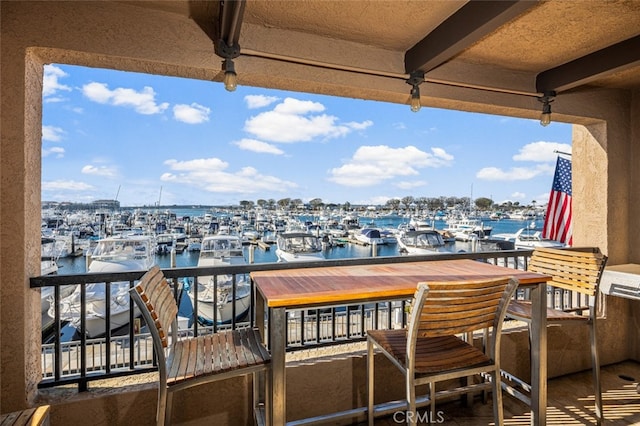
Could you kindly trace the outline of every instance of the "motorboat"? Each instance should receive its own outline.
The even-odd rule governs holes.
[[[448,221],[447,226],[444,230],[449,232],[455,236],[455,240],[467,242],[477,238],[485,238],[490,236],[492,230],[492,226],[485,226],[484,223],[479,220],[475,219],[461,218],[463,219],[456,219]]]
[[[363,243],[370,245],[376,244],[377,245],[381,245],[385,244],[385,240],[382,237],[379,229],[371,228],[365,228],[355,235],[355,239]]]
[[[435,230],[416,230],[412,231],[406,231],[400,234],[398,238],[398,246],[400,251],[410,255],[425,255],[446,252],[450,251],[446,249],[446,244],[441,234]]]
[[[58,270],[56,247],[56,240],[52,238],[42,237],[41,240],[41,275],[53,275],[57,274]],[[42,314],[46,316],[54,298],[55,287],[51,286],[41,287],[41,306]],[[69,296],[74,290],[76,286],[74,285],[65,285],[60,287],[60,297],[63,298]]]
[[[155,254],[169,254],[174,249],[175,245],[175,241],[174,234],[170,233],[161,233],[156,235],[156,239]]]
[[[492,237],[492,239],[509,241],[513,243],[515,249],[533,249],[541,247],[548,248],[561,248],[567,246],[563,243],[558,241],[545,238],[542,237],[542,229],[531,226],[520,229],[516,233],[510,234],[497,234]]]
[[[145,271],[155,264],[154,252],[151,237],[138,235],[119,235],[99,240],[88,261],[89,265],[87,269],[87,273],[111,273],[131,271]],[[106,304],[108,298],[110,306],[110,330],[115,330],[129,323],[130,313],[129,281],[110,283],[110,294],[106,295],[106,283],[94,283],[85,285],[85,327],[86,335],[91,338],[97,337],[106,333]],[[77,286],[69,296],[61,299],[59,307],[61,321],[67,321],[79,331],[81,324],[81,294],[83,286]],[[55,306],[50,306],[48,313],[51,318],[55,317]],[[134,316],[139,316],[139,311],[134,307]]]
[[[57,273],[58,269],[57,261],[58,257],[56,250],[56,240],[52,238],[48,237],[41,237],[41,275],[52,275]]]
[[[322,249],[320,238],[312,234],[305,232],[286,232],[278,235],[276,243],[277,245],[276,254],[279,262],[289,262],[312,261],[324,260],[325,258]]]
[[[247,275],[235,275],[235,281],[233,273],[213,276],[198,276],[197,285],[189,286],[188,295],[193,306],[197,297],[197,315],[200,322],[205,324],[222,323],[230,323],[234,317],[234,304],[235,306],[235,320],[240,319],[249,311],[251,300],[251,287]],[[203,237],[200,248],[200,253],[197,266],[202,267],[241,265],[246,263],[243,253],[241,237],[235,235],[212,235]]]

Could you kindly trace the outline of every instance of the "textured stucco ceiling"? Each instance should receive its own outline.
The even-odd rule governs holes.
[[[357,0],[291,0],[283,1],[247,0],[240,23],[242,30],[238,43],[245,52],[260,53],[292,59],[346,67],[364,68],[376,72],[406,73],[402,62],[392,58],[402,58],[407,51],[468,3],[464,1],[390,0],[361,1]],[[490,76],[495,75],[495,86],[505,90],[505,79],[515,72],[532,82],[537,74],[640,34],[640,0],[585,1],[581,0],[528,1],[531,7],[456,52],[444,62],[446,73],[452,75],[456,81],[466,78],[469,86],[491,86]],[[219,1],[126,1],[128,5],[183,15],[197,22],[214,42],[220,9]],[[590,79],[588,85],[629,89],[640,88],[640,66],[634,62],[630,67]],[[512,87],[513,92],[536,92],[535,87],[520,87]],[[439,77],[445,72],[430,69],[431,74]],[[387,52],[389,57],[377,56],[375,52]]]

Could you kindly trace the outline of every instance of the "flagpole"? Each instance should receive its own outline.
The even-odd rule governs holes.
[[[570,156],[573,154],[557,150],[554,150],[554,153],[562,154],[565,155]]]

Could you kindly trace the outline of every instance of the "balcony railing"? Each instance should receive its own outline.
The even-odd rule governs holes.
[[[30,283],[32,288],[54,287],[51,302],[53,317],[46,332],[48,339],[42,346],[42,380],[39,387],[48,387],[75,383],[81,391],[86,389],[90,381],[152,371],[156,368],[151,339],[133,309],[128,310],[129,320],[126,326],[111,330],[111,303],[105,303],[103,333],[98,337],[88,337],[86,290],[88,284],[103,283],[108,293],[112,283],[128,282],[130,289],[145,271],[44,276],[31,278]],[[220,329],[254,326],[256,321],[253,303],[245,317],[239,318],[234,305],[231,321],[225,325],[214,321],[208,325],[200,320],[203,302],[194,297],[192,304],[188,294],[196,285],[198,277],[214,276],[214,286],[220,277],[232,275],[231,300],[235,300],[237,285],[253,271],[313,267],[377,264],[466,258],[513,268],[524,269],[532,252],[528,250],[511,250],[487,252],[347,259],[300,263],[273,263],[207,267],[174,268],[162,270],[172,286],[179,305],[191,310],[188,317],[182,318],[179,335],[198,335],[216,332]],[[366,338],[366,330],[397,328],[405,326],[405,302],[390,301],[354,306],[331,306],[310,310],[288,311],[288,351],[359,341]],[[79,297],[75,326],[77,330],[74,339],[69,339],[62,330],[66,329],[65,315],[60,311],[61,289],[70,285],[76,286]],[[548,294],[549,307],[561,304],[568,309],[575,298],[553,289]],[[255,300],[255,285],[250,283],[250,301]],[[523,298],[529,296],[521,292],[518,297]]]

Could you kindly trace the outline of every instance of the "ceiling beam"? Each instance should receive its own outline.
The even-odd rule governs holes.
[[[405,53],[405,71],[409,73],[416,70],[427,72],[446,62],[482,38],[526,11],[539,4],[538,1],[525,0],[493,1],[482,1],[472,0],[465,5]]]
[[[246,4],[245,0],[220,0],[219,5],[218,28],[217,40],[215,42],[215,50],[218,55],[222,57],[237,57],[240,51],[239,40],[245,6]]]
[[[536,78],[536,90],[540,93],[551,91],[564,91],[585,84],[602,77],[640,64],[640,35],[589,54],[554,68],[539,73]]]

